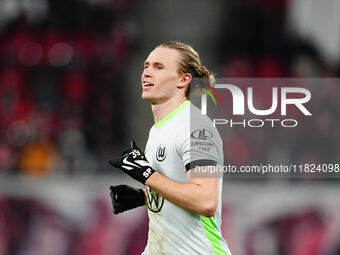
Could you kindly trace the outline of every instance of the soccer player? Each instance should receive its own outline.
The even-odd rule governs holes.
[[[152,51],[144,62],[144,70],[141,77],[141,84],[143,89],[142,98],[150,102],[155,123],[151,128],[145,151],[145,155],[132,141],[131,147],[123,152],[122,156],[115,160],[110,161],[111,165],[120,169],[131,177],[145,185],[145,189],[138,189],[125,185],[111,186],[111,197],[115,214],[144,205],[148,206],[149,225],[148,242],[142,255],[178,254],[187,255],[231,254],[226,243],[221,234],[221,208],[222,178],[201,178],[193,173],[208,166],[210,170],[223,165],[223,158],[222,141],[216,129],[212,127],[211,120],[201,114],[199,110],[189,102],[189,89],[194,78],[204,78],[214,81],[213,75],[201,63],[199,56],[191,46],[183,43],[170,41],[161,44]],[[190,120],[194,114],[196,121],[190,131]]]

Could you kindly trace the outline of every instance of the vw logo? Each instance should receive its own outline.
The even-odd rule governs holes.
[[[156,192],[152,190],[148,187],[146,187],[147,193],[147,198],[148,206],[149,210],[155,213],[159,212],[162,208],[164,203],[164,198]]]

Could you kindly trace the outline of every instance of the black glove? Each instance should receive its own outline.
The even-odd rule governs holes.
[[[110,194],[112,201],[114,215],[137,207],[145,205],[145,194],[143,190],[134,188],[127,185],[119,185],[117,186],[110,186],[110,190],[111,190]]]
[[[143,152],[137,147],[135,142],[131,141],[131,148],[128,149],[124,151],[121,157],[116,160],[110,160],[109,162],[111,165],[120,169],[130,176],[134,179],[144,184],[145,184],[146,180],[155,172],[150,165],[145,156]]]

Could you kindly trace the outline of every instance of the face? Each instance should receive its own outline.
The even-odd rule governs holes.
[[[153,104],[157,104],[165,102],[169,99],[179,94],[179,89],[181,89],[181,77],[178,72],[177,61],[179,57],[179,53],[174,49],[160,47],[153,50],[145,61],[144,64],[144,70],[141,78],[143,91],[142,96],[143,99],[148,101]]]

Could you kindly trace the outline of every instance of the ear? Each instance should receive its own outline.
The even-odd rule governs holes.
[[[190,73],[187,73],[183,74],[180,78],[179,83],[177,85],[178,88],[182,88],[187,87],[190,83],[192,79],[192,75]]]

